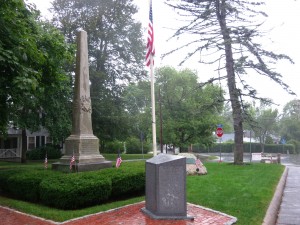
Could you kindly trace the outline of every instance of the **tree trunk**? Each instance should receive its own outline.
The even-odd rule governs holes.
[[[217,13],[218,20],[220,25],[225,47],[226,67],[227,77],[227,81],[230,98],[232,109],[234,133],[235,135],[234,140],[235,144],[234,153],[234,164],[243,164],[243,127],[242,112],[241,105],[239,99],[239,91],[236,87],[235,73],[234,68],[234,64],[232,50],[231,39],[228,28],[226,23],[226,19],[225,0],[216,1]]]
[[[27,145],[27,140],[26,129],[22,129],[22,142],[21,157],[21,163],[26,163],[26,159]]]

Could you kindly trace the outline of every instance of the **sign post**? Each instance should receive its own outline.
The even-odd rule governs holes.
[[[221,147],[221,141],[223,134],[223,127],[222,129],[223,125],[221,124],[219,124],[217,125],[216,134],[219,139],[220,146],[219,144],[220,150],[220,157],[219,162],[222,162]]]

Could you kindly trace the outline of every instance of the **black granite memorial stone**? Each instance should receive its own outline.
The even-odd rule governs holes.
[[[186,187],[186,158],[181,156],[177,156],[164,154],[160,154],[146,161],[146,199],[145,208],[142,209],[142,211],[154,219],[194,219],[191,217],[187,216]]]

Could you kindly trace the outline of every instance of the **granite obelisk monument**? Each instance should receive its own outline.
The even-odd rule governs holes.
[[[61,158],[59,162],[51,164],[53,169],[64,170],[70,168],[70,161],[73,155],[75,158],[75,163],[71,166],[71,170],[78,171],[78,172],[96,170],[113,166],[110,161],[106,161],[99,151],[99,139],[93,135],[92,122],[91,116],[92,110],[90,92],[89,69],[88,56],[87,33],[82,30],[78,32],[77,41],[76,67],[75,76],[75,82],[73,102],[72,132],[72,133],[65,141],[65,155]]]

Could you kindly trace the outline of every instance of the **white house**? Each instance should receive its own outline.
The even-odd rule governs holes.
[[[20,161],[21,157],[22,141],[22,130],[20,129],[13,128],[9,128],[7,137],[0,136],[0,160],[7,160]],[[43,128],[39,131],[35,132],[26,131],[27,145],[27,149],[30,150],[40,147],[52,142],[51,138],[47,130]]]

